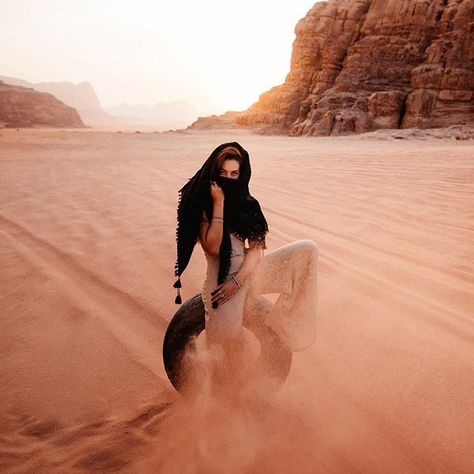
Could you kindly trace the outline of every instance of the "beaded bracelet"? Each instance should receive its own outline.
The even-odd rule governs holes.
[[[235,275],[232,275],[231,279],[238,289],[242,286],[241,285],[237,278],[236,279]]]

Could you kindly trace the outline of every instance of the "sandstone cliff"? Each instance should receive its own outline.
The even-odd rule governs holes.
[[[31,88],[11,85],[0,80],[0,121],[7,126],[13,127],[21,127],[39,125],[66,127],[85,127],[78,113],[75,109],[64,104],[51,94],[47,93],[39,92]]]
[[[189,126],[186,129],[200,130],[223,129],[230,129],[241,128],[237,121],[238,117],[242,116],[242,112],[234,111],[228,111],[224,113],[225,114],[198,117],[198,119]]]
[[[426,128],[441,127],[457,124],[474,124],[474,0],[331,0],[318,3],[296,24],[290,71],[283,83],[260,95],[258,102],[236,117],[237,124],[258,129],[293,135],[335,135],[365,132],[383,128]]]
[[[115,122],[116,120],[101,108],[99,100],[93,86],[88,82],[83,82],[76,84],[67,81],[59,82],[40,82],[34,83],[12,77],[0,75],[0,79],[6,83],[34,89],[41,92],[46,92],[51,94],[65,104],[76,109],[80,115],[81,119],[89,123],[98,122]]]

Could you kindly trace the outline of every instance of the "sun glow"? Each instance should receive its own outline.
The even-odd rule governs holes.
[[[259,99],[259,94],[283,82],[289,70],[295,24],[315,4],[314,0],[294,0],[290,3],[267,0],[241,0],[237,2],[222,0],[175,0],[171,2],[144,0],[71,0],[67,2],[60,0],[22,0],[1,0],[0,5],[0,42],[9,45],[9,54],[4,56],[1,74],[34,82],[51,81],[91,82],[103,106],[112,106],[124,102],[135,104],[149,104],[177,100],[184,100],[195,106],[201,114],[221,113],[227,110],[243,110]]]

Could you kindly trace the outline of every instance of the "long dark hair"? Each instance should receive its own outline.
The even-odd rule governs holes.
[[[241,165],[243,158],[238,148],[229,145],[224,148],[219,152],[214,161],[211,165],[210,171],[211,179],[215,180],[219,177],[219,172],[225,160],[231,160],[229,159],[235,160],[239,162],[239,169]]]
[[[175,264],[175,274],[178,278],[172,286],[178,289],[175,303],[181,304],[180,290],[181,286],[180,276],[187,266],[198,238],[203,209],[211,219],[214,207],[210,191],[210,180],[214,179],[223,187],[225,195],[223,235],[219,252],[219,267],[218,284],[222,283],[228,275],[232,248],[229,233],[234,233],[242,239],[249,239],[266,249],[265,237],[268,231],[268,225],[259,203],[249,192],[248,186],[251,175],[250,161],[248,152],[237,142],[226,142],[215,148],[202,166],[187,182],[179,191],[177,214],[176,240],[177,244],[177,256]],[[240,159],[239,176],[237,180],[218,176],[221,164],[226,159]]]

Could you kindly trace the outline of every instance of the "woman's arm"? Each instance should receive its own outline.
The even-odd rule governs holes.
[[[257,244],[257,242],[249,241],[249,247],[245,254],[244,260],[239,270],[236,275],[238,281],[243,285],[259,261],[263,256],[264,253],[262,245]]]
[[[199,238],[201,245],[206,253],[218,257],[223,234],[223,224],[221,220],[213,220],[210,222],[207,217],[205,211],[203,212],[199,235]],[[223,217],[224,207],[224,202],[214,202],[213,209],[213,217]]]
[[[249,247],[245,254],[244,260],[239,270],[235,276],[240,284],[243,284],[250,275],[258,262],[263,255],[263,249],[260,243],[253,242],[249,241]],[[212,306],[216,308],[218,304],[225,304],[238,290],[231,278],[226,280],[211,291],[211,295]],[[223,299],[220,298],[224,295]]]

